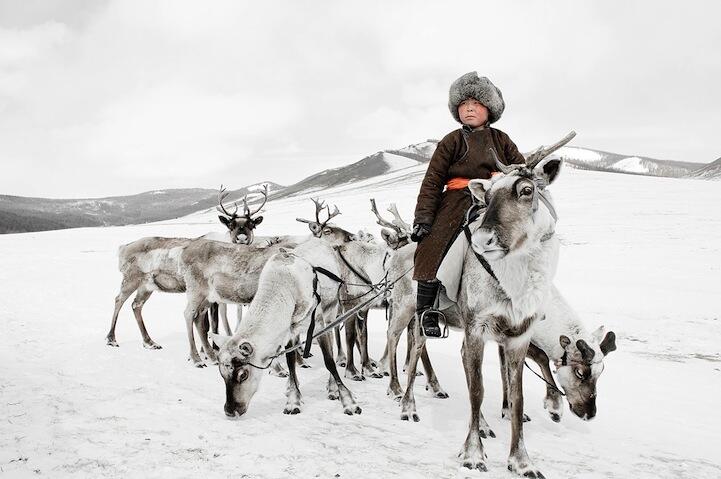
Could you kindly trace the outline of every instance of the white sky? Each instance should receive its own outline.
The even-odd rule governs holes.
[[[459,75],[476,69],[502,89],[508,107],[496,126],[509,134],[523,152],[558,139],[573,128],[579,133],[573,144],[624,154],[707,163],[721,156],[721,68],[720,2],[625,1],[407,2],[269,1],[245,2],[0,0],[0,194],[52,197],[108,196],[171,187],[217,187],[221,182],[234,188],[266,179],[289,185],[316,171],[346,164],[382,149],[395,148],[442,136],[457,127],[446,107],[448,86]]]

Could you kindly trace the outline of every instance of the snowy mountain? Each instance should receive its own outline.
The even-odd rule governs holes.
[[[132,312],[132,295],[120,312],[117,333],[119,348],[109,348],[104,340],[121,280],[117,259],[117,246],[148,235],[194,237],[221,227],[213,210],[159,223],[0,236],[0,315],[2,378],[0,389],[0,477],[245,477],[249,479],[302,478],[512,478],[506,469],[510,438],[510,422],[501,418],[502,385],[495,345],[488,343],[483,364],[484,396],[482,411],[496,437],[483,440],[489,472],[463,470],[457,456],[466,436],[470,407],[460,354],[463,334],[454,331],[447,339],[426,342],[439,382],[450,398],[440,400],[424,389],[428,376],[416,377],[415,391],[420,422],[400,421],[400,406],[386,395],[389,379],[343,380],[363,410],[360,416],[345,416],[337,402],[326,399],[327,372],[317,348],[309,368],[297,370],[304,403],[300,415],[283,415],[287,380],[264,374],[247,414],[237,421],[224,418],[225,388],[216,365],[197,370],[187,361],[188,345],[183,313],[188,299],[184,294],[153,293],[142,311],[150,336],[164,349],[145,350]],[[719,318],[721,234],[721,190],[715,182],[618,174],[611,182],[606,173],[567,168],[550,188],[560,217],[556,230],[562,246],[555,284],[591,330],[602,324],[616,332],[618,349],[608,356],[597,390],[598,415],[591,421],[580,421],[565,407],[561,423],[552,422],[542,404],[546,386],[528,371],[524,372],[524,411],[533,419],[524,425],[524,442],[534,464],[549,478],[720,478],[721,464],[716,446],[721,415],[716,392],[720,390]],[[393,201],[409,222],[425,164],[326,189],[320,196],[342,210],[335,223],[351,231],[365,228],[378,238],[380,229],[370,211],[369,198],[376,197],[381,212]],[[294,217],[312,215],[315,191],[267,202],[258,235],[308,234],[308,227]],[[387,324],[382,310],[373,310],[368,319],[370,355],[378,360],[385,346]],[[407,342],[402,337],[398,357],[402,367]]]
[[[678,178],[686,175],[702,166],[698,163],[663,160],[640,156],[628,156],[586,148],[569,146],[562,148],[557,152],[556,156],[563,158],[569,165],[581,169],[653,176],[660,176]]]
[[[716,180],[721,180],[721,157],[713,162],[699,169],[694,171],[687,176],[691,178],[705,179]]]
[[[136,224],[183,216],[205,208],[214,207],[218,200],[218,190],[194,188],[196,189],[174,189],[156,190],[133,195],[91,199],[51,199],[0,195],[0,233],[9,233],[31,231],[42,231],[76,227]],[[255,190],[258,185],[250,185],[239,189],[229,191],[230,198],[241,198],[246,194]],[[279,189],[283,186],[268,181],[270,190]]]

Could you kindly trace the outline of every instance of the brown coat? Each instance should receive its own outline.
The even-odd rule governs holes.
[[[419,243],[415,255],[414,280],[433,280],[444,255],[456,237],[463,223],[466,212],[472,203],[469,189],[444,191],[444,186],[449,179],[457,177],[473,179],[478,178],[489,179],[493,171],[498,171],[493,158],[488,151],[492,146],[504,164],[525,163],[525,159],[516,146],[506,133],[491,127],[487,127],[473,131],[465,126],[446,135],[439,143],[433,155],[422,183],[416,204],[414,223],[423,223],[432,225],[430,234]]]

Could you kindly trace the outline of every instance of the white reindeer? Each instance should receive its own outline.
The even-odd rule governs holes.
[[[332,321],[339,309],[338,283],[317,272],[314,267],[321,267],[337,275],[341,274],[338,260],[330,245],[322,240],[312,239],[290,251],[283,250],[269,259],[260,276],[257,292],[250,304],[247,315],[232,338],[213,336],[214,341],[221,346],[219,353],[219,368],[226,386],[225,414],[231,418],[245,414],[262,378],[262,371],[288,344],[297,344],[308,328],[311,315],[314,308],[317,327],[321,328]],[[329,373],[328,394],[330,399],[340,399],[345,413],[350,415],[362,413],[351,393],[343,383],[338,372],[333,358],[332,341],[328,334],[317,338]],[[298,414],[301,410],[302,403],[295,370],[294,354],[289,352],[286,356],[289,373],[286,405],[283,412],[287,414]],[[227,301],[234,301],[235,282],[230,276],[213,281],[209,295]],[[312,288],[314,280],[318,280],[316,288]]]
[[[554,181],[560,169],[561,160],[552,159],[541,163],[544,158],[570,140],[573,133],[554,145],[536,150],[528,160],[528,166],[508,167],[499,163],[499,168],[506,174],[497,176],[492,180],[471,180],[468,187],[476,201],[486,205],[485,215],[470,227],[477,229],[472,233],[471,246],[465,259],[457,306],[444,312],[448,326],[462,328],[464,332],[462,355],[470,397],[471,415],[468,434],[460,455],[463,466],[472,469],[487,470],[486,457],[481,439],[481,405],[483,398],[482,364],[485,342],[492,339],[502,346],[508,373],[511,425],[511,443],[508,465],[509,470],[525,477],[544,477],[533,465],[526,450],[523,435],[523,398],[522,383],[523,363],[533,331],[532,327],[541,314],[548,298],[558,259],[558,241],[555,235],[555,217],[550,197],[542,190]],[[417,362],[426,340],[420,335],[420,323],[415,320],[410,330],[415,346],[412,350],[408,371],[408,384],[401,403],[403,419],[419,420],[413,392]]]

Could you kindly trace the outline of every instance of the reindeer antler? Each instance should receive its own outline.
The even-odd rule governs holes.
[[[394,216],[396,220],[390,221],[384,219],[377,210],[377,206],[374,198],[370,198],[371,205],[371,209],[377,218],[377,223],[381,226],[391,228],[397,232],[400,236],[407,236],[411,230],[410,226],[401,219],[395,204],[392,204],[388,209]]]
[[[296,221],[311,224],[315,223],[321,227],[321,228],[327,225],[328,222],[334,217],[341,214],[337,207],[334,204],[334,210],[335,211],[331,212],[329,206],[326,206],[325,202],[319,199],[311,198],[315,205],[315,214],[316,220],[314,221],[301,218],[296,218]],[[320,214],[323,210],[324,208],[327,212],[328,217],[323,222],[320,218]]]
[[[412,230],[412,226],[404,221],[401,217],[398,211],[397,207],[395,203],[391,203],[387,210],[395,217],[392,223],[397,225],[401,228],[408,234],[410,234]]]
[[[264,196],[263,201],[258,208],[251,212],[248,206],[247,201],[247,193],[243,199],[244,209],[244,216],[249,219],[254,215],[258,213],[266,203],[268,198],[268,185],[267,182],[264,186],[264,190],[260,193]]]
[[[227,198],[229,194],[223,186],[222,183],[218,193],[218,198],[219,206],[216,206],[216,209],[220,212],[230,217],[235,217],[238,209],[238,205],[234,201],[235,208],[234,212],[230,213],[225,209],[223,205],[223,201]]]
[[[545,158],[571,141],[576,135],[576,131],[571,131],[563,138],[549,147],[542,146],[533,151],[526,160],[527,166],[530,170],[534,168]]]

